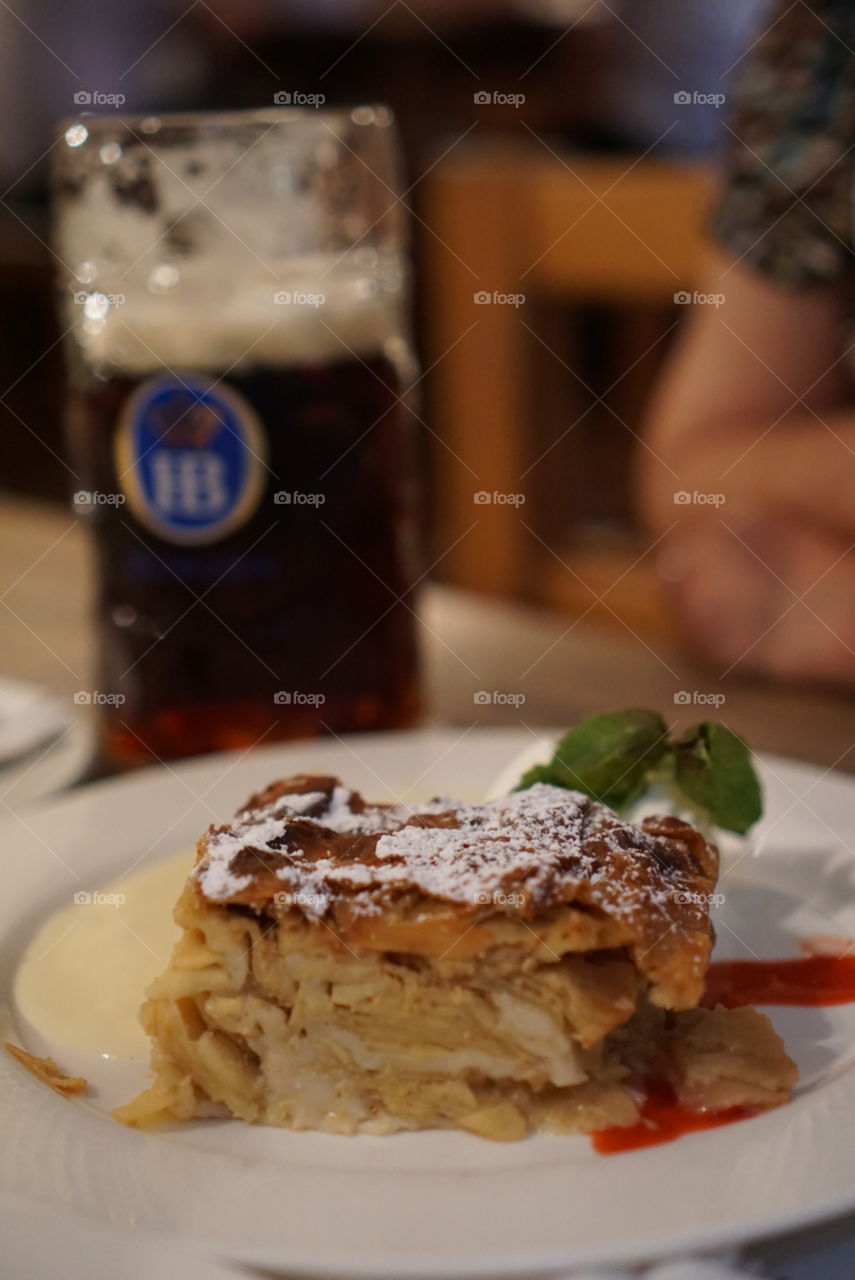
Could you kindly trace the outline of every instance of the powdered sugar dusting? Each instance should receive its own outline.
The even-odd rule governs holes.
[[[694,887],[695,868],[674,853],[672,842],[621,821],[609,810],[578,793],[543,784],[482,805],[441,798],[416,806],[366,806],[358,795],[334,780],[308,779],[306,791],[262,793],[270,799],[240,812],[232,825],[209,830],[195,873],[204,896],[213,901],[239,900],[260,906],[274,897],[269,885],[280,883],[289,904],[298,906],[308,918],[321,918],[334,901],[345,899],[352,910],[373,913],[403,893],[415,892],[435,900],[470,907],[486,906],[527,917],[545,906],[575,898],[626,918],[654,909],[665,917],[671,914],[676,894]],[[256,879],[260,888],[257,899],[247,893]],[[326,788],[308,786],[312,781],[327,782]]]

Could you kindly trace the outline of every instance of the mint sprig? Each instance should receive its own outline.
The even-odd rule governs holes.
[[[749,749],[743,740],[720,723],[706,721],[692,728],[678,740],[669,739],[666,723],[658,713],[638,708],[596,715],[580,723],[560,740],[550,760],[527,770],[516,789],[523,790],[540,781],[582,792],[618,811],[635,802],[654,781],[668,778],[678,804],[699,812],[718,827],[744,834],[762,815],[762,794]]]
[[[743,834],[762,816],[763,804],[760,783],[752,764],[750,751],[745,742],[726,727],[716,722],[704,722],[694,727],[674,745],[674,782],[679,791],[697,808],[704,810],[715,825]]]

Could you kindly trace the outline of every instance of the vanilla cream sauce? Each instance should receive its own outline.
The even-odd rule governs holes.
[[[165,969],[179,931],[172,919],[172,910],[193,863],[193,852],[185,852],[138,870],[97,890],[80,891],[69,904],[58,909],[44,922],[28,946],[17,971],[12,994],[17,1021],[45,1044],[44,1052],[68,1051],[104,1059],[148,1061],[149,1043],[137,1018],[147,985]]]

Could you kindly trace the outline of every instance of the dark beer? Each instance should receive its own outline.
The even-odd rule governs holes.
[[[102,701],[103,741],[108,760],[118,766],[328,731],[338,733],[408,726],[418,712],[418,676],[412,588],[417,576],[409,428],[396,368],[383,356],[294,367],[262,367],[225,379],[225,388],[252,411],[263,432],[252,466],[263,474],[254,510],[230,532],[208,543],[174,541],[168,529],[157,532],[131,501],[101,501],[101,495],[129,495],[135,472],[159,450],[194,466],[196,489],[207,445],[205,422],[193,421],[202,383],[223,394],[215,375],[166,375],[173,394],[157,423],[158,443],[141,461],[119,448],[129,403],[146,380],[116,376],[79,387],[73,399],[71,429],[75,456],[92,500],[79,504],[92,526],[98,573],[97,623],[103,664],[98,687],[114,697]],[[181,484],[173,485],[173,511],[180,508]]]
[[[56,245],[64,269],[64,323],[68,336],[72,461],[79,480],[75,508],[90,524],[95,554],[99,669],[94,675],[103,763],[113,768],[304,735],[398,728],[412,724],[419,708],[414,590],[420,572],[416,561],[412,417],[403,390],[414,380],[406,324],[406,268],[391,113],[380,105],[328,111],[279,109],[162,117],[83,116],[67,123],[55,153]]]

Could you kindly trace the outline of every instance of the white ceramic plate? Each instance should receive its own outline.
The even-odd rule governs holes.
[[[461,1133],[433,1132],[384,1138],[344,1138],[209,1121],[151,1136],[124,1129],[109,1120],[107,1106],[132,1087],[119,1070],[87,1101],[65,1101],[40,1086],[10,1060],[0,1059],[0,1193],[23,1196],[83,1217],[181,1237],[214,1255],[317,1276],[418,1277],[546,1275],[569,1265],[634,1260],[733,1242],[802,1224],[855,1206],[855,1149],[850,1136],[855,1097],[855,1006],[770,1011],[804,1075],[792,1105],[761,1117],[649,1149],[606,1158],[595,1155],[586,1139],[540,1136],[517,1144],[495,1145]],[[93,786],[38,807],[0,827],[5,867],[0,915],[0,972],[7,998],[17,959],[38,923],[76,889],[99,887],[131,866],[188,847],[213,816],[226,817],[247,794],[277,774],[300,770],[338,773],[374,797],[419,798],[442,791],[476,799],[531,740],[527,731],[438,731],[321,742],[211,758]],[[772,759],[764,763],[768,813],[758,840],[730,863],[721,885],[726,900],[717,913],[719,955],[777,957],[796,954],[798,937],[819,934],[855,937],[855,863],[852,856],[855,780]]]

